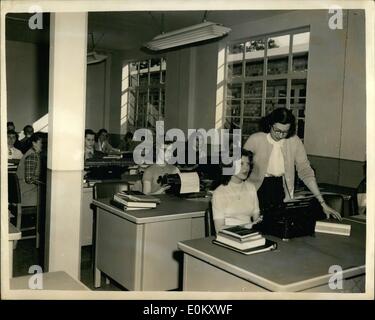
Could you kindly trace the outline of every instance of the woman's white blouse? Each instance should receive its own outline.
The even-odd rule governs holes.
[[[214,220],[219,219],[224,219],[224,225],[237,225],[249,223],[252,216],[255,218],[259,216],[259,204],[255,187],[251,182],[247,181],[238,184],[230,181],[227,185],[221,185],[214,191],[212,200],[213,218]]]
[[[273,146],[271,154],[269,159],[268,166],[266,172],[266,176],[274,176],[278,177],[284,175],[285,173],[285,167],[284,160],[281,147],[282,148],[285,140],[283,139],[282,139],[278,141],[273,140],[270,134],[267,134],[267,141]]]

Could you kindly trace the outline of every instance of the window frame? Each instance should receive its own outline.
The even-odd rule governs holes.
[[[224,97],[223,124],[228,119],[233,119],[238,117],[231,117],[227,116],[227,109],[228,101],[236,101],[240,100],[240,128],[243,128],[244,119],[259,120],[266,114],[266,106],[267,100],[272,100],[267,97],[267,82],[274,80],[286,80],[286,90],[285,105],[287,109],[291,109],[291,100],[296,100],[301,98],[305,99],[304,108],[306,112],[307,102],[307,94],[308,74],[309,58],[307,61],[307,71],[293,71],[293,43],[294,35],[309,32],[309,47],[307,52],[308,56],[310,52],[311,36],[310,26],[305,26],[297,28],[270,33],[231,40],[227,42],[225,48],[225,65],[224,88]],[[270,57],[268,55],[268,41],[272,38],[289,35],[289,44],[288,55],[280,55],[280,57],[288,58],[288,66],[287,73],[270,75],[267,73],[268,69],[268,61]],[[250,60],[246,58],[246,42],[263,40],[265,44],[263,58],[263,66],[262,75],[252,76],[246,76],[246,62]],[[238,44],[243,44],[242,57],[242,75],[231,79],[228,78],[228,69],[230,65],[228,61],[228,51],[230,47]],[[245,84],[256,81],[262,81],[262,96],[258,98],[245,98]],[[261,113],[260,117],[254,116],[244,116],[245,102],[251,100],[261,100]],[[304,97],[295,96],[291,97],[293,80],[306,80],[306,92]],[[241,97],[236,99],[228,99],[228,84],[241,84]],[[300,117],[297,111],[296,119],[297,131],[298,129],[298,121],[301,120],[305,121],[305,117]],[[242,133],[242,137],[244,140],[250,135]],[[279,56],[276,55],[271,58],[276,58]]]

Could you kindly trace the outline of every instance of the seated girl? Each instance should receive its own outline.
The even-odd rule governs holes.
[[[174,165],[168,163],[168,161],[172,155],[170,142],[166,141],[164,145],[162,146],[163,152],[157,152],[157,162],[146,169],[143,175],[142,181],[143,185],[143,194],[164,194],[165,192],[170,186],[161,184],[161,178],[166,174],[174,174],[179,173],[179,169]]]
[[[243,150],[241,160],[241,166],[239,172],[234,175],[222,175],[222,184],[214,191],[212,201],[213,217],[216,233],[220,230],[226,227],[236,225],[244,225],[249,228],[251,228],[253,224],[260,221],[260,213],[257,195],[257,192],[254,185],[247,180],[251,170],[252,156],[251,152]]]

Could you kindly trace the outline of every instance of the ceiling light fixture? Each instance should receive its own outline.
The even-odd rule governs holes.
[[[92,46],[91,51],[87,53],[87,65],[99,63],[107,59],[108,57],[107,55],[99,53],[95,51],[95,48],[98,42],[102,39],[104,35],[102,35],[102,36],[96,44],[95,45],[94,38],[94,33],[88,34],[91,35]]]
[[[149,42],[144,45],[147,48],[153,51],[158,51],[167,49],[186,45],[203,41],[222,37],[228,34],[232,30],[220,24],[206,21],[199,24],[176,30],[171,32],[163,33],[155,37]]]

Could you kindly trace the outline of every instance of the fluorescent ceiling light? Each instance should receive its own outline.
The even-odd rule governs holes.
[[[181,29],[166,33],[161,34],[153,38],[153,40],[145,44],[144,46],[149,49],[155,51],[162,50],[185,45],[199,42],[207,40],[221,37],[229,33],[232,30],[220,24],[209,22],[204,22],[199,24],[191,26]]]
[[[101,62],[107,59],[107,56],[102,54],[100,54],[94,51],[87,53],[87,64],[93,64]]]

